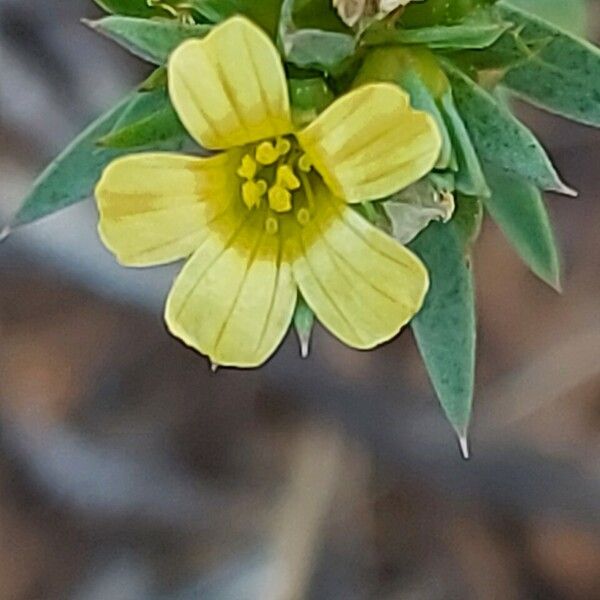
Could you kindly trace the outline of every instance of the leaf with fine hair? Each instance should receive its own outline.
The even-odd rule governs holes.
[[[495,97],[486,91],[447,59],[443,63],[452,84],[454,100],[480,160],[492,162],[506,172],[522,176],[542,189],[573,196],[577,194],[562,182],[548,155],[532,132],[528,129]]]
[[[473,275],[466,258],[463,235],[455,225],[453,220],[448,223],[433,222],[410,244],[410,248],[417,253],[426,265],[430,274],[431,286],[423,308],[412,321],[412,329],[420,352],[439,400],[449,421],[463,441],[466,437],[472,410],[475,370],[476,324]],[[459,203],[455,219],[462,208]]]
[[[153,92],[134,92],[91,124],[40,174],[18,211],[9,224],[10,228],[28,224],[87,198],[91,196],[93,189],[105,166],[115,158],[131,151],[130,149],[105,148],[98,146],[98,140],[114,131],[115,127],[123,127],[141,120],[163,108],[168,101],[164,90],[157,90]],[[162,149],[177,149],[180,145],[180,140],[176,138],[157,145]]]

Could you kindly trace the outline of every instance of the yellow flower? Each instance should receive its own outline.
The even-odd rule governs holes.
[[[193,138],[206,149],[222,151],[208,158],[162,153],[136,154],[110,163],[97,187],[101,238],[125,266],[151,266],[190,257],[174,284],[167,301],[165,318],[171,332],[219,365],[254,367],[268,360],[290,327],[299,289],[321,322],[335,335],[353,348],[369,349],[395,336],[420,308],[428,287],[428,273],[416,256],[362,218],[348,204],[386,197],[419,179],[434,167],[442,141],[432,118],[410,108],[407,95],[392,84],[368,84],[339,99],[303,130],[296,130],[292,122],[285,72],[275,46],[261,30],[244,18],[234,17],[214,29],[205,39],[184,42],[173,54],[169,63],[170,96],[180,118]]]

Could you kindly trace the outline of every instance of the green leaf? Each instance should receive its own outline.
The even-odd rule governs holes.
[[[397,83],[409,93],[411,100],[411,105],[415,108],[429,113],[435,119],[442,137],[442,149],[436,165],[437,169],[444,169],[450,166],[452,161],[453,146],[451,136],[447,126],[446,122],[438,105],[430,90],[416,71],[406,70],[399,77]]]
[[[537,188],[521,178],[508,175],[492,165],[486,165],[485,170],[492,193],[490,197],[484,200],[486,209],[523,260],[534,273],[555,289],[560,290],[560,263],[558,249],[548,213],[541,194]]]
[[[101,146],[119,149],[132,149],[159,144],[176,138],[181,139],[186,136],[186,132],[172,106],[168,106],[124,127],[119,128],[100,138],[97,143]]]
[[[93,0],[104,10],[110,13],[128,16],[146,18],[157,16],[164,16],[166,15],[165,11],[159,8],[154,8],[149,6],[147,0]]]
[[[431,381],[447,417],[461,438],[465,440],[471,415],[474,390],[476,327],[473,276],[465,257],[462,237],[452,221],[446,224],[433,222],[422,232],[410,246],[423,260],[430,273],[431,286],[423,308],[411,322],[416,341],[428,371]]]
[[[336,31],[325,31],[320,29],[304,28],[298,28],[294,20],[294,5],[296,0],[284,0],[281,10],[281,16],[279,28],[279,42],[286,60],[300,68],[315,69],[328,73],[336,73],[340,71],[346,62],[352,58],[355,52],[357,42],[353,35]]]
[[[293,319],[294,328],[296,332],[300,346],[300,350],[302,358],[308,358],[310,351],[310,344],[315,323],[315,316],[313,311],[307,304],[303,297],[299,294],[296,306]]]
[[[457,169],[455,179],[455,185],[457,190],[467,195],[476,196],[484,196],[490,193],[483,173],[478,155],[466,126],[455,104],[452,91],[448,91],[441,98],[442,112],[446,126],[449,132],[457,163]]]
[[[588,27],[588,8],[585,0],[511,0],[511,4],[515,7],[542,18],[551,23],[573,34],[581,37],[585,37]]]
[[[160,19],[151,20],[132,17],[116,16],[111,16],[95,21],[83,21],[97,32],[113,40],[133,54],[149,62],[160,65],[166,63],[171,52],[187,39],[204,37],[210,30],[212,26],[204,25],[187,25],[174,20]]]
[[[125,99],[86,128],[43,172],[34,183],[33,187],[10,224],[11,228],[33,222],[91,196],[95,185],[106,165],[118,156],[128,153],[128,150],[100,148],[97,144],[98,139],[110,133],[114,128],[138,121],[158,110],[165,103],[165,94],[163,90],[155,92],[135,93],[128,95]],[[163,145],[165,149],[179,147],[179,141]]]
[[[374,27],[365,36],[364,41],[367,45],[392,44],[421,44],[437,50],[483,49],[495,43],[506,30],[512,25],[495,17],[494,11],[480,11],[456,25],[438,25],[413,29],[399,28],[391,29],[385,23]]]
[[[545,151],[532,132],[516,119],[507,108],[448,61],[443,61],[452,84],[456,104],[480,160],[494,163],[507,172],[522,176],[542,189],[570,195],[576,194],[563,183]]]
[[[502,83],[527,100],[545,109],[586,124],[600,127],[600,49],[587,42],[572,35],[541,19],[516,8],[504,0],[497,4],[505,17],[521,26],[516,40],[522,45],[539,47],[531,55],[506,72]]]

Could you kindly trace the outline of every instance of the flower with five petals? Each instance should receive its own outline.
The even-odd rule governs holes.
[[[96,189],[102,240],[124,266],[148,266],[188,259],[167,298],[165,318],[170,331],[218,365],[248,367],[259,366],[272,355],[290,327],[299,290],[322,324],[346,344],[365,350],[393,338],[420,308],[429,285],[425,267],[412,252],[366,221],[350,205],[383,198],[418,180],[434,167],[442,143],[433,118],[410,107],[407,94],[391,83],[369,84],[356,89],[336,101],[304,129],[293,126],[285,72],[277,50],[266,34],[245,18],[235,16],[215,28],[205,39],[185,41],[171,56],[168,67],[170,100],[191,136],[203,147],[217,152],[209,157],[163,153],[142,153],[119,158],[107,167]]]

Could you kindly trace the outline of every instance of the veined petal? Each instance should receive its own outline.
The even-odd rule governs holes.
[[[408,95],[397,86],[389,83],[376,83],[362,86],[338,100],[297,136],[304,149],[335,195],[352,203],[384,198],[406,187],[426,174],[434,167],[442,146],[441,136],[434,120],[428,113],[411,109]]]
[[[148,266],[167,263],[189,256],[206,238],[210,225],[224,213],[237,198],[235,171],[240,159],[239,151],[231,151],[209,158],[203,158],[165,153],[153,153],[132,155],[116,160],[108,166],[96,188],[95,193],[100,214],[99,231],[104,244],[114,253],[122,264],[129,266]]]
[[[409,250],[370,224],[344,203],[323,192],[319,194],[319,213],[298,236],[293,272],[301,293],[318,318],[331,332],[348,345],[360,349],[369,349],[394,337],[422,306],[429,284],[428,274],[422,262]]]
[[[287,83],[282,63],[276,48],[266,34],[249,20],[242,17],[234,17],[217,26],[205,39],[186,41],[174,51],[169,62],[169,85],[171,100],[181,120],[191,135],[204,147],[210,149],[225,149],[288,133],[292,131]]]
[[[214,364],[226,366],[255,367],[265,362],[278,347],[289,327],[296,302],[297,289],[292,277],[290,264],[284,259],[280,236],[267,233],[264,227],[263,216],[243,216],[228,238],[221,235],[211,235],[187,263],[176,281],[167,302],[165,319],[171,332],[187,344],[208,356]]]

